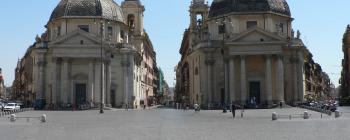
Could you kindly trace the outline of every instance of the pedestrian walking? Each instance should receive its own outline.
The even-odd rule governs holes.
[[[280,109],[282,109],[282,105],[283,105],[282,101],[279,102]]]
[[[236,107],[234,103],[232,103],[231,106],[233,118],[235,118],[235,115]]]
[[[223,113],[227,113],[226,104],[224,102],[222,106],[223,106]]]

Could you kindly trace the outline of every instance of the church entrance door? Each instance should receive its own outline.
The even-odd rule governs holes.
[[[257,105],[260,104],[260,93],[261,95],[260,86],[260,82],[256,81],[251,82],[249,83],[249,87],[250,95],[249,102]]]
[[[115,101],[115,96],[116,98],[115,94],[115,90],[111,90],[111,98],[110,96],[111,100],[111,103],[112,107],[115,107],[116,102]]]
[[[76,84],[75,86],[76,92],[75,90],[76,94],[76,99],[75,97],[76,101],[75,99],[76,105],[86,104],[85,103],[87,102],[86,97],[86,84]]]

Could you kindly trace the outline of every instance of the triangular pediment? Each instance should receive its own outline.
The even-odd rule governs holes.
[[[50,41],[50,45],[85,45],[96,45],[101,44],[100,41],[99,37],[98,37],[93,34],[83,31],[79,29],[76,30],[66,35],[62,36],[58,38],[57,38],[51,42]]]
[[[230,40],[230,43],[281,43],[286,41],[285,39],[278,35],[277,34],[271,33],[257,27],[250,29],[236,36]]]

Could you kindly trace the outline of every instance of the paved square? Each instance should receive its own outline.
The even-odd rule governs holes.
[[[256,110],[245,110],[244,114],[244,118],[240,118],[240,111],[237,111],[238,118],[233,119],[230,113],[224,114],[219,111],[203,111],[199,112],[168,109],[140,110],[111,110],[107,111],[103,114],[98,114],[98,110],[69,112],[70,111],[59,111],[55,112],[45,111],[33,111],[16,114],[18,116],[39,116],[45,113],[48,117],[48,123],[42,123],[37,119],[31,119],[28,123],[26,119],[18,119],[15,123],[11,122],[6,118],[0,118],[0,135],[2,140],[103,140],[190,140],[194,139],[203,140],[309,140],[313,139],[322,140],[329,140],[333,139],[340,140],[349,140],[350,120],[350,115],[345,114],[342,118],[336,119],[332,116],[323,115],[322,120],[320,113],[309,111],[312,114],[310,119],[306,120],[299,118],[282,118],[276,121],[271,121],[271,113],[276,112],[280,114],[302,114],[305,109],[291,108],[286,109]]]

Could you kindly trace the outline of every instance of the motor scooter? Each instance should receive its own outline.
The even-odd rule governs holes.
[[[200,108],[198,104],[195,104],[194,107],[195,112],[199,112],[200,110]]]

